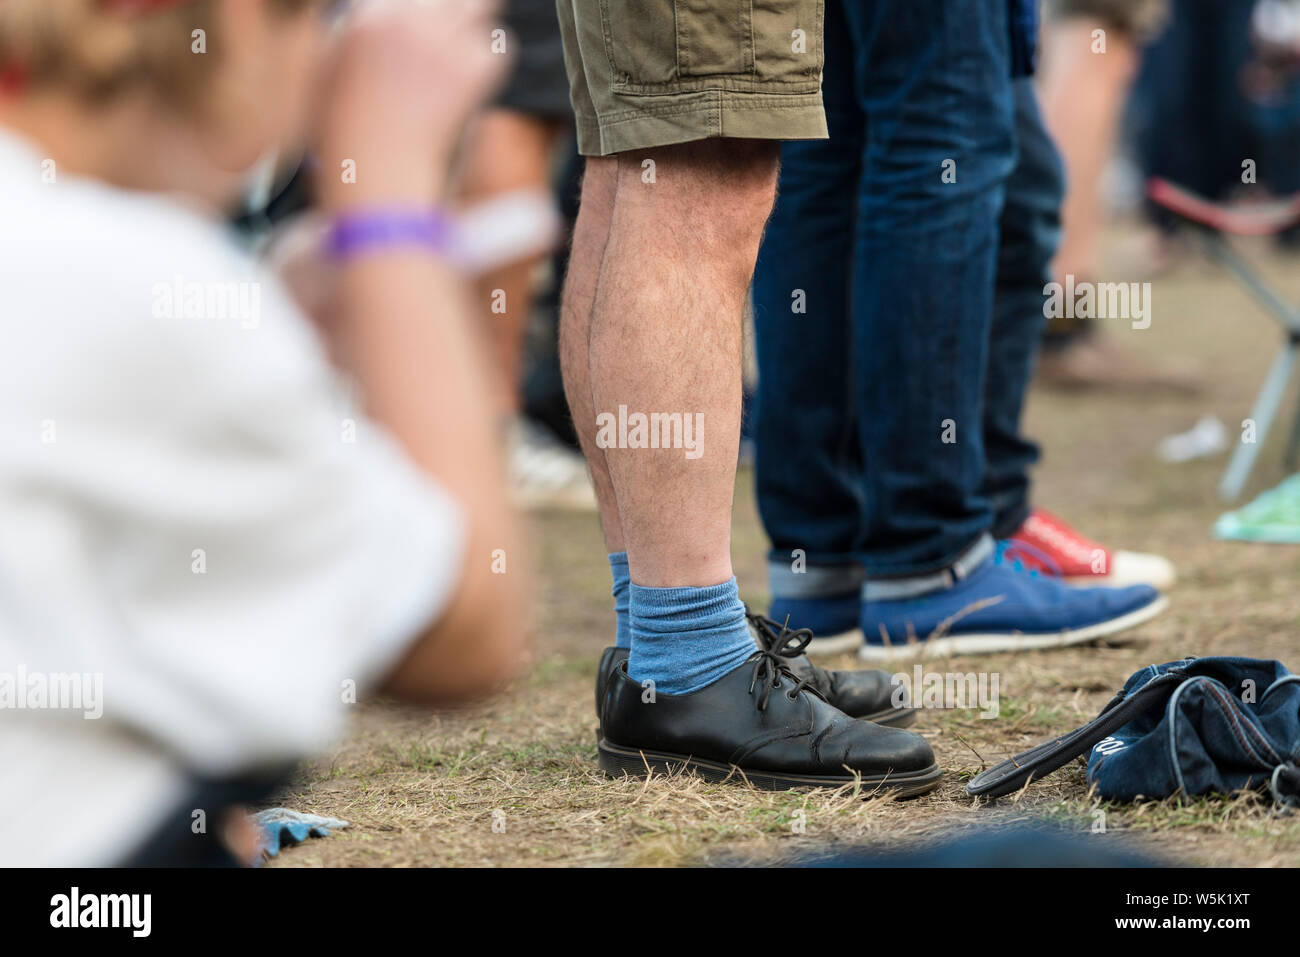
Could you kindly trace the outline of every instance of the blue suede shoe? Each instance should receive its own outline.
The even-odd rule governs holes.
[[[1026,569],[1014,558],[1014,549],[1001,542],[995,553],[961,576],[948,575],[939,588],[917,595],[905,594],[917,584],[875,580],[865,585],[860,622],[865,639],[858,656],[870,661],[919,656],[930,657],[1053,648],[1090,642],[1141,624],[1163,611],[1168,601],[1150,586],[1076,588]]]
[[[841,654],[856,651],[862,643],[859,621],[861,596],[865,573],[862,567],[852,562],[823,563],[812,562],[796,570],[783,555],[782,558],[769,557],[768,578],[772,602],[767,617],[778,623],[788,623],[791,630],[807,629],[815,635],[804,652],[810,657]]]
[[[861,589],[841,596],[809,598],[773,598],[767,617],[778,623],[788,622],[790,629],[810,629],[814,636],[804,651],[810,657],[835,655],[858,650],[864,640],[859,629],[859,617],[861,609]]]

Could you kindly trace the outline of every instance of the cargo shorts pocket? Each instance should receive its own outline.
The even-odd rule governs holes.
[[[824,61],[824,0],[752,0],[754,28],[753,32],[756,72],[759,79],[771,83],[781,83],[801,86],[800,93],[808,88],[819,89]]]
[[[707,89],[733,89],[741,91],[763,91],[775,84],[781,88],[772,92],[808,92],[818,88],[822,66],[823,0],[599,0],[602,26],[615,92],[660,94]],[[786,90],[784,83],[799,88]]]

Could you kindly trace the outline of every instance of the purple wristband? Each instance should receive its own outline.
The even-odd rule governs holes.
[[[404,246],[416,246],[444,256],[448,254],[452,246],[454,223],[448,216],[435,210],[392,209],[368,209],[345,213],[333,219],[326,240],[326,253],[334,261],[346,261],[375,251]]]

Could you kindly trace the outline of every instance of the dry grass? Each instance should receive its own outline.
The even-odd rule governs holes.
[[[329,756],[305,766],[281,803],[350,820],[352,828],[284,852],[273,866],[396,865],[677,865],[739,858],[773,861],[831,846],[895,847],[958,829],[1045,819],[1087,833],[1103,810],[1107,833],[1096,838],[1198,864],[1277,865],[1300,863],[1300,814],[1281,818],[1252,796],[1105,807],[1088,795],[1081,765],[1070,765],[1015,798],[979,808],[963,795],[962,784],[981,768],[1088,720],[1134,669],[1189,654],[1239,653],[1300,663],[1298,580],[1300,549],[1216,543],[1208,529],[1221,510],[1213,491],[1224,460],[1168,467],[1152,454],[1162,435],[1187,428],[1202,414],[1217,413],[1233,430],[1245,415],[1280,335],[1228,280],[1211,267],[1195,262],[1155,282],[1153,325],[1147,331],[1111,330],[1132,351],[1158,362],[1183,357],[1200,367],[1207,391],[1194,398],[1034,394],[1026,425],[1045,445],[1036,498],[1104,542],[1167,554],[1181,574],[1169,612],[1135,632],[1131,642],[1109,646],[931,662],[929,670],[999,673],[1002,716],[988,721],[969,711],[925,712],[915,728],[929,738],[947,775],[942,787],[926,797],[902,802],[852,792],[768,793],[686,777],[609,780],[596,771],[592,687],[596,658],[613,633],[606,568],[595,519],[547,514],[535,522],[542,582],[537,668],[512,694],[486,707],[437,717],[382,702],[360,705],[352,734]],[[738,482],[734,553],[745,599],[764,607],[763,535],[754,511],[750,475]],[[1290,420],[1280,423],[1257,473],[1256,490],[1278,481],[1281,435]],[[1287,262],[1275,261],[1273,275],[1300,274]],[[1293,300],[1300,300],[1300,280],[1282,283]]]

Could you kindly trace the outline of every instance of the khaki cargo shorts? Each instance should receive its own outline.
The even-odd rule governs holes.
[[[581,154],[600,156],[715,137],[791,140],[827,138],[827,128],[821,100],[824,0],[556,0]]]

